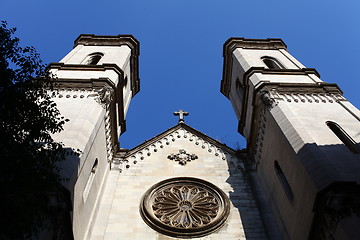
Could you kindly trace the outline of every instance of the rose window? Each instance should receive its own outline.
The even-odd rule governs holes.
[[[186,237],[203,236],[211,233],[217,230],[224,224],[229,213],[229,201],[226,195],[218,188],[214,185],[201,179],[191,178],[174,178],[160,182],[149,189],[145,194],[142,200],[141,207],[141,214],[146,223],[154,229],[164,234],[177,237]]]

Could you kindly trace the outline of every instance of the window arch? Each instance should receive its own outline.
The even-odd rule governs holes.
[[[331,121],[327,121],[326,124],[333,132],[344,144],[350,151],[356,154],[360,154],[360,150],[356,143],[340,126],[336,123]]]
[[[243,87],[242,83],[241,83],[239,78],[236,78],[236,89],[238,92],[242,92],[243,91]]]
[[[97,65],[100,60],[104,55],[103,53],[97,52],[95,53],[89,54],[85,59],[83,62],[85,65]]]
[[[96,158],[92,168],[91,170],[92,171],[90,172],[95,174],[96,171],[98,166],[98,158]]]
[[[281,168],[277,160],[275,160],[274,163],[274,168],[282,186],[290,202],[291,201],[292,201],[294,197],[293,191],[292,190]]]
[[[270,69],[285,69],[285,67],[275,58],[267,56],[265,56],[261,58],[265,65]]]
[[[87,181],[83,191],[83,202],[85,202],[86,201],[90,191],[91,187],[93,183],[98,166],[98,158],[96,158],[92,167]]]
[[[127,86],[128,82],[128,78],[129,77],[125,76],[123,84],[123,88],[125,88]]]

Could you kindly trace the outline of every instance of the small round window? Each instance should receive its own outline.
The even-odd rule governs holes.
[[[141,202],[140,211],[143,218],[146,223],[155,230],[163,234],[175,237],[180,237],[184,238],[197,237],[207,235],[219,229],[225,222],[229,214],[230,204],[228,198],[222,190],[210,183],[200,179],[194,178],[181,177],[165,180],[160,182],[151,187],[144,195]]]

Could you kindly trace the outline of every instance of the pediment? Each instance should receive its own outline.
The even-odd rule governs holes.
[[[178,144],[178,150],[167,157],[171,160],[178,161],[179,164],[184,165],[188,162],[192,161],[196,159],[196,153],[200,151],[206,151],[223,160],[235,158],[235,151],[229,147],[222,143],[187,125],[183,123],[179,123],[179,124],[163,132],[139,145],[129,150],[123,150],[114,155],[113,167],[118,167],[121,171],[124,167],[128,169],[131,165],[150,157],[153,154],[164,150],[168,147]],[[193,151],[187,151],[190,147]]]

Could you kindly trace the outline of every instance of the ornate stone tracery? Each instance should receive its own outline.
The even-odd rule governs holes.
[[[178,237],[194,237],[207,235],[220,228],[225,222],[229,213],[229,201],[226,195],[218,188],[214,185],[203,180],[194,178],[185,178],[183,177],[170,179],[160,182],[148,190],[143,197],[141,204],[141,214],[146,223],[155,230],[167,235]]]
[[[171,186],[156,192],[152,206],[155,216],[163,223],[172,227],[185,228],[200,227],[210,223],[217,215],[219,208],[219,203],[213,194],[206,190],[197,186],[187,185],[179,185],[177,186]]]

